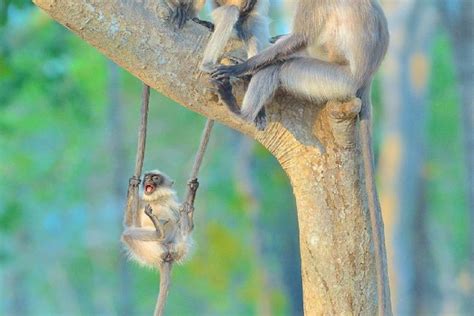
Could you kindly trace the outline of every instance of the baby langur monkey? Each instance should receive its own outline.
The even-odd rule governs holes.
[[[189,252],[191,245],[190,231],[182,231],[180,224],[180,204],[177,200],[177,196],[175,191],[172,187],[174,182],[165,174],[157,170],[147,172],[144,176],[143,185],[143,191],[141,199],[141,207],[135,215],[134,222],[130,225],[126,225],[126,228],[122,236],[122,240],[127,248],[131,258],[140,263],[147,266],[154,267],[158,266],[162,261],[173,261],[182,262]]]
[[[143,183],[143,191],[140,203],[141,207],[133,214],[125,214],[125,229],[122,235],[121,239],[127,250],[129,257],[142,264],[149,267],[158,267],[160,271],[160,289],[155,315],[162,315],[169,287],[171,266],[173,262],[183,263],[189,253],[192,245],[191,233],[193,228],[192,218],[194,197],[198,186],[197,180],[189,183],[191,198],[183,204],[178,203],[176,192],[172,187],[174,182],[165,174],[157,170],[145,173]]]
[[[211,0],[214,8],[211,14],[214,22],[214,30],[204,52],[204,56],[200,66],[201,70],[208,73],[215,69],[215,67],[229,39],[234,35],[245,43],[247,52],[247,58],[250,58],[267,46],[269,37],[268,22],[267,16],[268,14],[269,0]]]

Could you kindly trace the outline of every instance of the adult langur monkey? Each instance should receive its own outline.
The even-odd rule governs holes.
[[[276,90],[280,87],[289,92],[319,102],[330,100],[346,100],[356,96],[363,100],[359,126],[361,137],[372,230],[376,260],[379,307],[379,314],[390,313],[389,307],[383,304],[389,300],[389,294],[385,292],[382,255],[384,246],[377,222],[379,214],[377,197],[373,174],[373,167],[371,141],[371,84],[374,74],[380,65],[388,47],[389,37],[386,18],[377,0],[299,0],[296,9],[292,33],[279,39],[276,43],[243,63],[231,66],[220,66],[212,75],[222,101],[235,113],[245,120],[255,123],[258,129],[265,130],[266,124],[265,105],[271,100]],[[229,77],[233,76],[237,77],[249,74],[253,75],[244,98],[241,108],[239,108],[233,95]]]

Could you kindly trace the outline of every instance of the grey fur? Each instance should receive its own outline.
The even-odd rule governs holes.
[[[292,33],[279,39],[275,44],[265,49],[242,64],[234,66],[223,66],[213,73],[213,77],[219,79],[229,76],[238,76],[255,73],[269,65],[276,65],[280,68],[278,85],[295,94],[314,100],[322,101],[332,99],[344,99],[361,94],[360,88],[368,85],[372,79],[374,73],[378,68],[387,50],[389,36],[385,17],[381,8],[376,0],[299,0],[294,20]],[[261,86],[267,85],[265,76],[254,76],[251,81],[251,87],[246,92],[251,96],[244,98],[249,101],[256,99],[252,95],[261,93]],[[263,105],[270,100],[257,103],[244,102],[242,106],[242,112],[257,114]],[[252,121],[255,117],[247,117],[248,121]]]
[[[211,72],[214,68],[222,54],[225,47],[230,38],[237,37],[244,41],[247,51],[247,58],[252,57],[268,45],[269,32],[268,29],[268,21],[267,17],[269,4],[268,0],[219,0],[213,2],[214,9],[212,12],[212,16],[215,26],[214,30],[204,52],[204,56],[199,69],[205,72]],[[248,12],[243,12],[250,1],[255,1],[255,6]]]
[[[188,254],[192,244],[192,240],[188,231],[182,231],[180,224],[180,204],[177,200],[176,193],[172,188],[173,182],[170,178],[163,173],[157,170],[153,170],[144,175],[154,174],[162,176],[162,180],[160,184],[152,194],[146,195],[143,191],[141,201],[141,206],[137,213],[133,215],[133,225],[126,227],[122,235],[122,240],[128,252],[130,258],[146,266],[155,267],[159,266],[167,256],[171,255],[173,260],[179,263],[183,261]],[[146,214],[147,204],[151,208],[152,218]]]

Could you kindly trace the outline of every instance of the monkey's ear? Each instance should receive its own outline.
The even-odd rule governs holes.
[[[175,182],[172,180],[170,182],[170,187],[172,187],[173,186]]]

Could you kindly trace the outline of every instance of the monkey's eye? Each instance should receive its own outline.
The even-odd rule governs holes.
[[[154,175],[152,178],[153,181],[159,181],[160,180],[160,176],[158,175]]]

